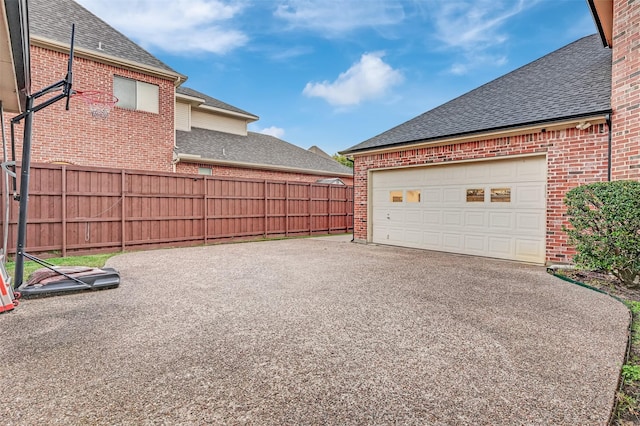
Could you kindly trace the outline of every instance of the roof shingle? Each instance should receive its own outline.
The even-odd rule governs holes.
[[[611,76],[611,50],[603,48],[598,35],[591,35],[578,40],[539,59],[492,81],[385,132],[349,148],[343,153],[353,153],[364,150],[438,139],[449,137],[555,121],[598,113],[610,112]]]

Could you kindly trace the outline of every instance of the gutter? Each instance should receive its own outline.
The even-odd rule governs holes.
[[[612,125],[611,114],[607,114],[605,119],[608,127],[608,154],[607,177],[607,181],[610,182],[612,178]]]
[[[243,168],[249,168],[254,169],[279,171],[330,176],[352,177],[353,173],[334,172],[323,170],[306,169],[293,167],[273,165],[262,164],[233,161],[220,160],[205,158],[199,155],[178,153],[175,158],[175,163],[183,162],[190,163],[196,163],[216,165]]]

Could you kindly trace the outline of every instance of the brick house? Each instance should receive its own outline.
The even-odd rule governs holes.
[[[640,179],[640,87],[638,80],[638,27],[640,23],[640,5],[636,2],[590,0],[589,4],[600,33],[583,38],[400,125],[343,151],[355,160],[355,217],[354,239],[359,242],[370,242],[540,263],[570,262],[573,252],[561,227],[566,223],[563,199],[568,190],[581,184],[612,179]]]
[[[107,120],[93,119],[82,99],[75,97],[71,100],[70,111],[65,111],[63,101],[38,112],[34,120],[32,162],[49,163],[56,162],[117,168],[136,168],[146,170],[170,172],[174,139],[174,106],[175,88],[187,78],[172,69],[72,0],[29,0],[28,5],[30,38],[31,76],[31,90],[38,90],[62,78],[66,73],[71,25],[76,23],[74,71],[74,90],[96,90],[111,93],[122,99],[119,107],[114,108]]]
[[[352,184],[352,169],[346,167],[330,158],[309,150],[305,150],[273,136],[248,131],[247,124],[258,120],[257,116],[189,88],[182,86],[176,89],[176,172],[234,177],[307,182],[315,182],[328,178],[340,178],[345,184]]]
[[[63,101],[38,112],[34,120],[32,158],[33,163],[63,163],[75,165],[168,172],[192,173],[207,172],[222,176],[314,182],[328,176],[351,180],[353,171],[332,160],[328,161],[279,139],[247,132],[247,125],[258,117],[198,92],[179,86],[188,78],[172,69],[73,0],[28,0],[30,40],[31,87],[38,90],[62,78],[66,73],[71,25],[76,23],[74,69],[74,89],[78,91],[96,90],[117,96],[118,102],[107,119],[93,119],[86,104],[78,95],[72,98],[70,111],[65,111]],[[176,136],[189,131],[191,136],[218,131],[217,141],[224,139],[226,150],[235,155],[232,163],[211,155],[218,147],[206,146],[208,139],[186,138],[190,141],[176,145]],[[274,162],[269,158],[259,159],[256,152],[278,152],[282,158]],[[17,131],[17,155],[20,159],[22,128],[19,124]],[[232,143],[238,134],[243,136],[237,147]],[[192,160],[199,156],[199,163]]]

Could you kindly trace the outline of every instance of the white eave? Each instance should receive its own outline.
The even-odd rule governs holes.
[[[185,101],[192,104],[198,105],[202,104],[207,101],[206,100],[198,97],[191,96],[176,92],[176,99]]]
[[[352,177],[352,173],[344,173],[321,170],[308,169],[292,167],[273,165],[252,163],[220,160],[205,158],[199,155],[185,154],[178,153],[176,157],[176,163],[181,162],[193,163],[208,164],[232,167],[268,170],[299,173],[328,176],[340,177]]]

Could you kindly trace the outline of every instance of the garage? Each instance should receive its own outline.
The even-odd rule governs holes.
[[[546,200],[546,158],[541,156],[510,159],[469,162],[371,171],[370,177],[371,187],[370,236],[369,240],[376,243],[529,262],[541,264],[545,263]]]

